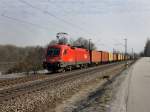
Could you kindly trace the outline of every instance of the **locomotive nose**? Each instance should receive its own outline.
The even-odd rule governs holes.
[[[52,62],[52,63],[57,61],[54,59],[49,59],[48,62]]]
[[[48,57],[47,62],[51,63],[62,62],[62,59],[60,57],[57,57],[53,58],[49,58]]]

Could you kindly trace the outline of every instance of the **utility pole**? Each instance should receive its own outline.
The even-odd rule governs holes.
[[[91,39],[89,39],[89,48],[90,60],[90,64],[92,59],[91,48]]]
[[[134,59],[134,51],[132,47],[132,59]]]
[[[127,56],[127,38],[123,39],[125,40],[125,56]]]
[[[91,49],[91,39],[89,39],[89,52]]]
[[[123,39],[125,40],[125,58],[127,55],[127,38]],[[126,65],[128,68],[128,63],[126,59]]]

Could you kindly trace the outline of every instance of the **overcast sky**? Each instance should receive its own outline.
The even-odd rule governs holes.
[[[18,46],[27,46],[40,45],[44,46],[51,40],[56,38],[56,32],[65,32],[69,33],[70,37],[71,38],[75,39],[79,37],[84,37],[88,39],[91,38],[96,45],[99,50],[107,50],[112,51],[113,47],[114,48],[123,52],[124,37],[128,39],[128,51],[132,52],[131,51],[132,47],[137,52],[143,50],[145,42],[150,35],[150,0],[0,0],[0,44],[14,44]]]

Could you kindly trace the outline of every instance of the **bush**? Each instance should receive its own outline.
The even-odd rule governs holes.
[[[16,66],[14,66],[7,71],[7,73],[11,73],[26,72],[28,75],[30,71],[34,71],[32,72],[37,73],[35,72],[42,69],[42,62],[44,55],[43,57],[44,53],[44,48],[40,47],[34,47],[36,48],[31,48],[29,52],[23,57],[21,57],[23,58],[14,65]]]

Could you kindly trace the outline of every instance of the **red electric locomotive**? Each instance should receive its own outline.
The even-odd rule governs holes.
[[[74,67],[82,67],[86,66],[90,63],[90,59],[89,52],[88,50],[82,48],[78,48],[72,47],[68,45],[64,45],[58,44],[57,45],[49,46],[47,49],[45,58],[46,58],[44,62],[43,63],[43,67],[48,70],[51,71],[65,70],[67,69],[71,70],[73,66]]]

